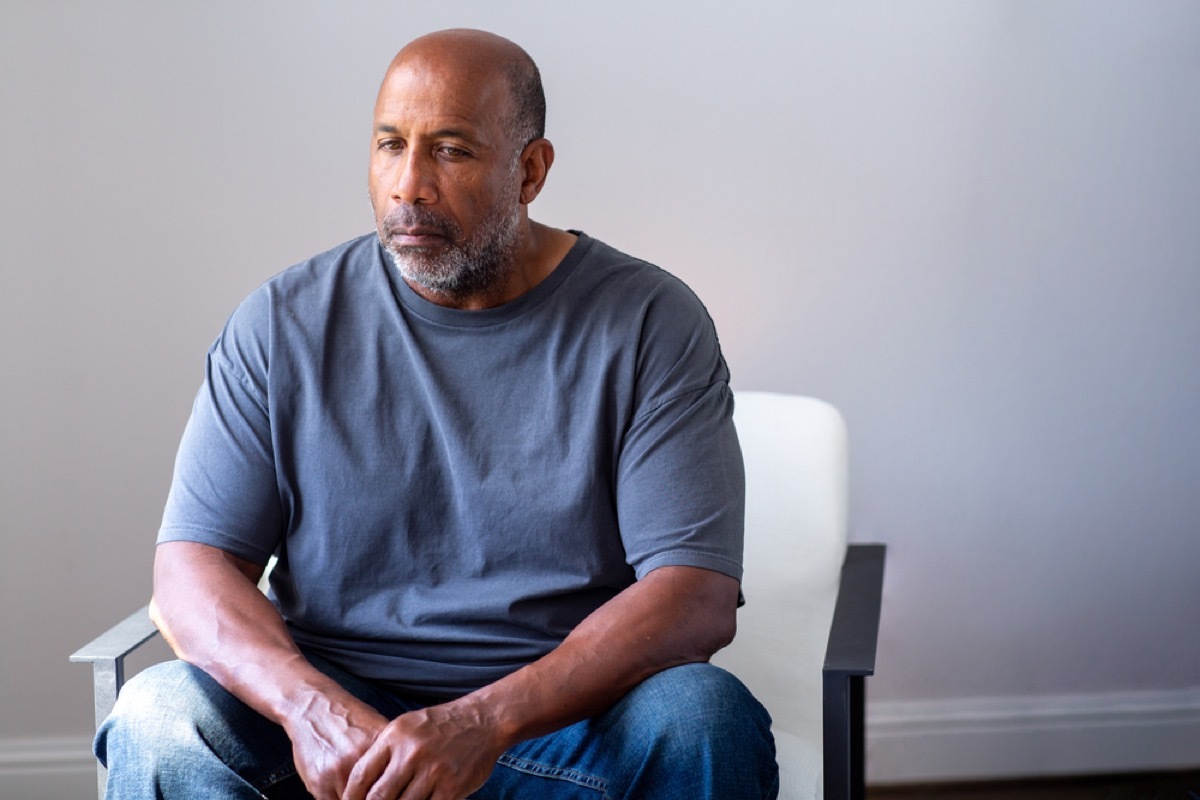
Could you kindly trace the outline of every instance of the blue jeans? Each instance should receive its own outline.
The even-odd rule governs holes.
[[[695,664],[667,670],[643,682],[607,712],[543,737],[521,743],[504,753],[486,784],[471,796],[480,800],[523,798],[530,800],[674,800],[775,798],[778,791],[778,775],[768,713],[735,677],[713,665]],[[122,692],[113,713],[96,735],[95,754],[109,767],[108,799],[229,798],[308,798],[293,766],[290,740],[280,728],[234,698],[202,671],[183,662],[169,662],[140,673]],[[401,695],[353,676],[311,655],[312,663],[390,719],[433,701]]]

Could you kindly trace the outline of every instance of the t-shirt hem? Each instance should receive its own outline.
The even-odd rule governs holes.
[[[230,539],[220,531],[196,526],[173,525],[160,528],[155,546],[171,542],[187,542],[205,545],[219,549],[244,560],[263,566],[270,560],[271,552],[264,553],[258,549]]]
[[[640,580],[656,569],[669,566],[678,566],[695,567],[717,572],[728,576],[740,582],[743,574],[743,567],[739,562],[720,556],[689,551],[668,551],[654,556],[636,565],[635,570],[636,577]]]

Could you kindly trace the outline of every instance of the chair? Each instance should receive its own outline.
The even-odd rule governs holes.
[[[874,671],[885,549],[883,545],[846,545],[847,460],[845,426],[834,407],[810,398],[751,392],[737,392],[735,418],[746,464],[747,492],[745,574],[743,588],[748,604],[739,611],[737,638],[713,660],[738,675],[772,713],[781,777],[780,800],[861,800],[864,796],[864,679]],[[107,717],[124,682],[124,658],[157,633],[144,607],[71,656],[72,661],[93,663],[97,726]],[[99,798],[105,798],[105,770],[99,767]]]
[[[735,420],[746,468],[746,532],[743,589],[747,604],[739,611],[737,637],[714,661],[739,676],[771,712],[781,775],[780,800],[860,800],[865,796],[864,747],[865,676],[873,674],[881,602],[885,545],[847,544],[847,446],[845,424],[835,408],[812,398],[752,392],[736,392]]]

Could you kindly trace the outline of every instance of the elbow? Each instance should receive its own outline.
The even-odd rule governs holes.
[[[161,634],[167,636],[170,628],[168,620],[170,616],[168,607],[165,611],[158,592],[153,592],[148,608],[149,612],[149,618]]]
[[[727,625],[725,629],[725,633],[719,649],[721,649],[733,643],[736,636],[737,628],[737,623],[736,608],[728,613],[728,618]]]
[[[718,652],[732,643],[737,632],[736,603],[729,605],[721,603],[707,605],[695,612],[695,618],[699,624],[693,628],[692,643],[694,647],[691,657],[685,660],[696,662],[707,662]]]
[[[691,574],[702,580],[698,590],[694,595],[689,613],[693,621],[699,660],[707,661],[717,652],[732,643],[737,631],[737,613],[740,583],[732,578],[712,572],[698,571]]]
[[[722,609],[717,613],[713,615],[713,622],[711,634],[709,657],[732,643],[736,635],[737,628],[736,615],[736,608],[731,609]]]
[[[710,622],[711,648],[709,656],[726,647],[732,643],[737,633],[737,613],[741,582],[722,576],[713,580],[706,602],[705,616]]]
[[[156,596],[152,596],[149,605],[149,617],[151,621],[159,630],[161,632],[164,627]]]
[[[168,622],[168,614],[164,612],[157,591],[152,596],[149,606],[149,618],[178,659],[188,660],[180,649],[180,643]]]

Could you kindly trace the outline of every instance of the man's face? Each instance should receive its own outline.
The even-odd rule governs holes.
[[[511,96],[507,83],[498,74],[475,74],[469,69],[451,70],[431,59],[415,58],[394,65],[386,77],[375,108],[369,178],[369,187],[380,239],[407,281],[439,293],[462,297],[495,287],[512,269],[522,216],[520,154],[508,131]]]

